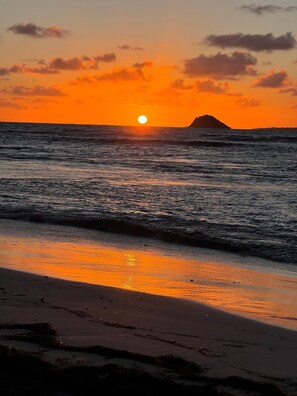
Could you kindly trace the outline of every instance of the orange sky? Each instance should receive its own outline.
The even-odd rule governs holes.
[[[149,2],[130,0],[123,1],[65,0],[40,1],[28,0],[21,3],[15,0],[0,0],[1,10],[0,46],[1,50],[0,73],[0,121],[13,121],[136,125],[139,113],[147,115],[150,125],[171,126],[187,126],[197,116],[210,113],[234,128],[247,128],[273,126],[297,126],[297,74],[296,25],[297,7],[290,1],[252,4],[246,1],[230,0],[221,4],[213,0],[207,1],[153,0]]]

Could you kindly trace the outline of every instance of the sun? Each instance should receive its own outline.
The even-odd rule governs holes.
[[[138,118],[138,122],[141,124],[146,124],[148,120],[146,116],[144,115],[140,115]]]

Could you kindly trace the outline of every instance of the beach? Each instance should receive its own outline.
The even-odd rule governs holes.
[[[252,3],[244,1],[183,1],[163,0],[153,1],[37,0],[15,1],[1,0],[0,121],[0,396],[297,396],[297,58],[296,2],[290,0]]]
[[[0,353],[1,372],[0,393],[6,395],[48,395],[61,396],[105,394],[154,395],[293,395],[297,394],[297,369],[296,183],[295,130],[286,129],[242,130],[193,130],[189,128],[147,128],[141,135],[136,128],[123,126],[2,123],[0,127],[1,148],[0,233]]]
[[[245,395],[244,389],[254,383],[254,388],[260,390],[260,394],[296,394],[297,332],[270,326],[222,312],[200,304],[142,293],[61,280],[8,270],[1,268],[1,347],[14,348],[61,368],[74,367],[99,367],[114,364],[120,367],[138,369],[148,373],[154,377],[194,385],[208,384],[212,389],[232,389]],[[143,356],[154,357],[167,356],[183,359],[182,366],[174,370],[148,359]],[[55,337],[40,335],[38,331],[25,326],[47,323],[55,330]],[[188,379],[182,367],[187,367],[186,362],[193,364],[201,369],[201,373],[197,373]],[[257,383],[271,384],[275,385],[274,393],[269,393],[269,388],[261,388]],[[233,385],[230,378],[235,376],[249,381],[234,380]],[[277,393],[280,388],[284,393]]]
[[[76,280],[69,281],[48,276],[53,267],[63,267],[67,277],[67,269],[61,261],[61,252],[53,258],[49,255],[50,232],[47,233],[47,245],[41,230],[46,226],[21,222],[7,222],[6,229],[2,222],[1,242],[12,242],[13,260],[21,265],[17,270],[1,268],[0,289],[1,347],[12,349],[49,364],[45,372],[75,370],[82,374],[87,369],[97,367],[99,380],[103,376],[115,376],[114,372],[102,375],[102,371],[113,364],[119,370],[127,370],[122,389],[130,389],[131,381],[135,376],[134,369],[149,376],[149,383],[157,381],[155,390],[147,394],[159,394],[156,389],[163,389],[158,381],[165,381],[164,387],[177,386],[176,394],[191,394],[190,387],[205,386],[205,391],[214,392],[224,391],[228,394],[278,394],[295,395],[297,391],[297,332],[263,323],[219,310],[210,305],[187,300],[179,295],[172,297],[156,295],[152,286],[153,293],[131,290],[131,286],[118,288],[100,285],[99,278],[106,284],[108,277],[104,278],[101,271],[93,285],[85,270],[81,272],[87,283]],[[64,391],[68,394],[81,394],[68,383],[67,377],[52,389],[45,378],[40,393]],[[46,266],[44,275],[33,275],[34,269],[26,267],[31,260],[46,263],[46,256],[53,266]],[[73,231],[71,239],[74,244],[75,229],[61,227],[65,241]],[[82,241],[75,240],[80,257],[84,255]],[[97,266],[105,261],[101,250],[97,251]],[[107,233],[104,247],[110,243],[115,250],[115,243]],[[37,255],[34,245],[38,239],[43,256]],[[146,389],[145,379],[141,377],[138,391]],[[57,234],[55,240],[50,242],[56,246],[64,238]],[[1,260],[10,256],[2,249]],[[62,251],[66,257],[69,253],[64,244]],[[151,241],[143,238],[143,244],[148,245]],[[127,241],[122,240],[122,247],[127,245]],[[23,377],[14,373],[13,378]],[[133,240],[134,254],[137,248]],[[8,351],[2,349],[4,356]],[[70,255],[70,261],[75,257]]]

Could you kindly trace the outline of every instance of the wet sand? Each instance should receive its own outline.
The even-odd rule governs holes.
[[[138,238],[70,227],[63,227],[6,220],[0,222],[0,267],[7,268],[65,279],[143,292],[192,300],[201,303],[207,304],[220,309],[276,325],[297,330],[297,273],[293,272],[294,266],[283,266],[264,260],[202,249],[179,246],[142,238]]]

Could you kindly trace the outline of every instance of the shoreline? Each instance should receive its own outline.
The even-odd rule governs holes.
[[[235,377],[258,383],[274,384],[289,395],[297,391],[297,332],[292,331],[229,314],[203,304],[172,298],[102,286],[63,280],[0,268],[0,345],[31,354],[58,367],[101,367],[107,364],[114,364],[126,367],[136,367],[158,377],[161,372],[157,364],[148,364],[150,358],[164,356],[178,357],[201,368],[203,373],[199,374],[200,382],[204,376],[210,381]],[[29,337],[28,325],[36,325],[47,322],[56,332],[56,343],[45,342],[39,337]],[[144,365],[143,356],[150,357]]]
[[[201,249],[192,249],[134,237],[125,237],[96,231],[92,231],[62,226],[53,226],[16,221],[0,221],[1,226],[0,239],[0,266],[57,278],[108,286],[195,301],[235,314],[275,325],[297,330],[297,277],[295,272],[291,272],[284,266],[272,268],[268,266],[277,264],[251,258]]]

